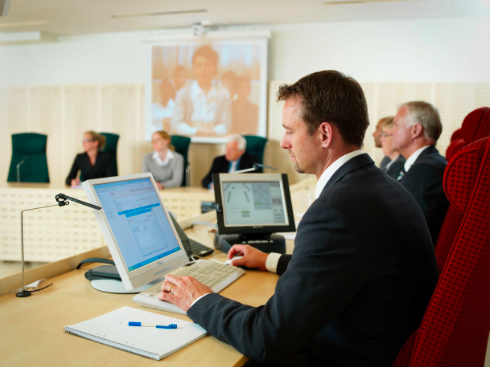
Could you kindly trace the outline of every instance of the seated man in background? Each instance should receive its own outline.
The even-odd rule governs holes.
[[[384,168],[380,166],[391,178],[397,179],[403,167],[406,160],[399,152],[393,150],[392,145],[392,137],[391,132],[392,132],[394,116],[388,118],[383,122],[382,127],[381,144],[384,155],[385,153],[385,158],[388,157],[389,161]]]
[[[387,116],[389,117],[384,117],[379,120],[376,126],[376,128],[372,135],[374,139],[375,147],[378,148],[382,148],[381,139],[383,131],[383,126],[384,122],[392,116]],[[380,168],[385,171],[386,171],[386,165],[390,162],[390,158],[389,157],[385,155],[382,160],[380,164]]]
[[[442,131],[442,126],[438,110],[431,104],[421,101],[407,102],[400,107],[394,119],[392,132],[393,140],[392,147],[406,158],[404,166],[397,179],[413,196],[421,207],[426,219],[431,235],[433,243],[435,246],[449,204],[443,189],[443,177],[447,162],[445,158],[440,155],[435,145]]]
[[[260,363],[283,366],[373,367],[391,366],[402,346],[419,325],[437,282],[437,264],[428,228],[419,206],[410,193],[375,166],[373,160],[360,150],[369,124],[366,99],[361,87],[355,80],[336,71],[323,71],[308,75],[292,85],[280,86],[278,100],[284,100],[283,117],[284,135],[280,146],[287,150],[297,172],[315,174],[317,179],[316,199],[304,215],[298,227],[293,255],[267,254],[247,245],[234,245],[228,255],[228,259],[241,252],[243,258],[233,260],[232,264],[277,272],[280,276],[273,295],[264,306],[252,307],[223,297],[191,277],[166,276],[159,298],[177,305],[195,322],[217,338],[231,345],[253,360],[248,365]]]
[[[240,170],[251,168],[253,168],[254,163],[259,163],[259,159],[256,157],[245,152],[246,146],[246,142],[245,138],[239,135],[232,135],[227,138],[227,141],[225,155],[216,157],[213,161],[211,168],[207,175],[202,179],[202,187],[207,188],[214,189],[212,178],[212,174],[217,173],[233,173]],[[254,172],[262,172],[262,169],[258,169]]]

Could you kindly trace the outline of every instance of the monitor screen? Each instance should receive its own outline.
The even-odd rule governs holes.
[[[215,188],[215,194],[218,211],[218,224],[220,234],[235,233],[269,233],[295,231],[295,226],[292,211],[287,175],[275,174],[219,174],[214,176]]]
[[[93,189],[98,203],[103,209],[104,220],[99,222],[103,233],[111,233],[117,256],[120,256],[123,269],[130,279],[139,275],[152,273],[156,269],[160,269],[153,275],[160,277],[166,274],[165,270],[175,270],[171,262],[182,254],[187,257],[177,237],[173,226],[152,181],[150,174],[146,174],[147,177],[140,177],[132,179],[116,178],[92,180],[87,181]],[[110,245],[111,254],[115,257]],[[118,270],[121,275],[121,270],[118,265]],[[109,228],[104,228],[107,224]]]

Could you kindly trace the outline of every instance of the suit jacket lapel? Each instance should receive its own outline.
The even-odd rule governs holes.
[[[420,159],[425,156],[431,154],[439,153],[437,149],[436,149],[434,145],[431,145],[423,151],[415,161],[414,164]]]
[[[327,190],[332,186],[338,181],[340,180],[347,174],[362,167],[369,165],[374,164],[374,162],[367,153],[363,153],[351,159],[341,166],[333,175],[329,180],[323,189],[322,193]]]

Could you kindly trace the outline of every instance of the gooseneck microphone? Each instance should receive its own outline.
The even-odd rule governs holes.
[[[270,166],[265,165],[257,163],[254,163],[252,168],[245,169],[233,172],[236,174],[241,173],[252,172],[257,170],[260,168],[265,168],[272,169],[276,170],[277,168]]]
[[[43,206],[37,207],[21,210],[21,244],[22,266],[22,289],[15,295],[18,297],[27,297],[31,295],[31,291],[25,289],[25,283],[24,272],[25,274],[24,265],[25,264],[24,257],[24,253],[23,230],[23,212],[28,211],[52,207],[57,206],[61,207],[65,206],[69,204],[69,200],[77,203],[97,210],[101,210],[103,208],[74,198],[68,196],[64,194],[60,193],[54,197],[58,204],[54,204]]]

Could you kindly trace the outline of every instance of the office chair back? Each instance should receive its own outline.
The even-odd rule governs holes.
[[[106,144],[103,150],[101,151],[108,153],[111,157],[111,164],[114,170],[116,177],[118,174],[117,153],[117,149],[119,137],[117,134],[101,132],[100,134],[105,136],[106,138]]]
[[[181,186],[190,186],[190,173],[189,166],[190,164],[188,160],[188,152],[191,141],[191,139],[187,137],[176,135],[171,135],[171,143],[174,147],[176,152],[182,155],[184,159],[184,172],[182,181]]]
[[[24,160],[19,169],[20,182],[50,183],[48,169],[46,152],[47,144],[47,135],[35,133],[21,133],[19,134],[12,134],[12,157],[7,182],[17,182],[17,165]]]
[[[452,206],[465,214],[442,271],[436,288],[427,309],[419,330],[411,336],[400,352],[393,366],[397,367],[414,366],[434,367],[439,366],[483,366],[484,364],[490,327],[490,318],[488,314],[490,307],[490,296],[488,292],[490,282],[490,138],[486,137],[471,143],[456,154],[448,165],[444,179],[444,190]]]
[[[246,139],[247,143],[247,144],[245,152],[254,156],[258,158],[260,164],[263,164],[263,160],[264,156],[265,146],[267,142],[267,139],[259,136],[251,135],[246,135],[242,136]]]

